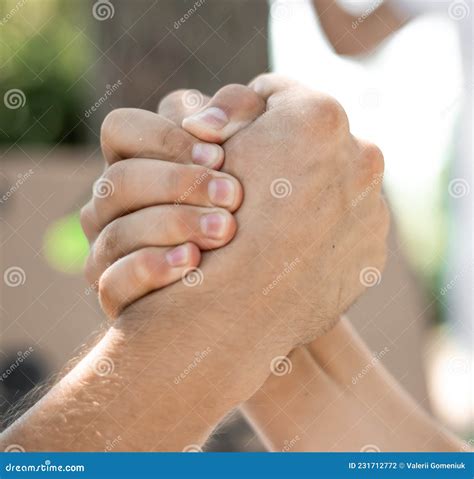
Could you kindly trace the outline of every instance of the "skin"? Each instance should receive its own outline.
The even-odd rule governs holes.
[[[337,53],[341,55],[354,56],[369,53],[393,33],[398,30],[407,22],[408,18],[402,18],[387,0],[372,11],[368,10],[364,12],[363,17],[359,15],[353,15],[342,7],[334,0],[313,0],[314,7],[318,15],[319,21],[329,41]]]
[[[240,226],[235,240],[226,247],[225,260],[215,253],[204,253],[200,267],[205,279],[200,286],[191,288],[181,281],[142,297],[119,313],[111,300],[113,284],[98,280],[102,304],[109,304],[115,323],[86,357],[45,396],[1,435],[2,445],[19,444],[27,450],[103,450],[106,443],[120,437],[116,450],[182,450],[190,445],[200,445],[228,412],[252,396],[268,377],[271,361],[329,329],[364,289],[359,280],[360,269],[368,265],[381,269],[385,260],[385,239],[389,219],[378,185],[371,182],[384,170],[380,150],[352,138],[343,109],[332,99],[269,76],[253,83],[255,112],[267,100],[265,113],[225,142],[225,137],[242,127],[242,120],[221,135],[196,119],[184,126],[195,134],[209,135],[206,141],[223,141],[226,173],[238,178],[245,189],[245,202],[235,216]],[[134,137],[129,115],[122,124],[118,116],[109,120],[122,148],[105,145],[105,155],[111,165],[105,174],[115,187],[114,194],[105,198],[96,197],[82,215],[88,234],[100,233],[107,223],[169,199],[158,193],[160,175],[170,174],[177,192],[187,191],[204,174],[223,175],[191,164],[192,174],[183,186],[180,174],[166,173],[150,147],[157,144],[172,151],[169,157],[159,150],[159,158],[191,162],[194,138],[160,119],[167,135],[154,128],[149,115],[143,125],[149,128]],[[149,290],[159,287],[164,270],[173,275],[165,252],[151,245],[119,259],[133,268],[131,290],[145,283]],[[270,296],[261,293],[282,269],[282,261],[290,261],[297,255],[301,263]],[[269,192],[275,176],[291,179],[293,191],[284,205]],[[234,179],[225,177],[234,184],[234,196],[225,202],[230,212],[239,206],[243,193]],[[351,208],[351,200],[371,186],[370,191],[358,209]],[[188,368],[198,352],[208,352],[191,375]],[[193,242],[186,260],[191,264],[199,262],[197,246]],[[185,201],[192,206],[203,201],[195,187]],[[294,217],[302,209],[311,213],[304,225]],[[153,160],[153,166],[144,171],[138,158]],[[139,184],[139,198],[129,197]],[[271,159],[273,168],[266,168],[263,162]],[[242,280],[241,270],[253,281]],[[172,205],[182,197],[174,195]],[[117,161],[129,157],[134,161]]]
[[[457,451],[463,449],[461,443],[432,420],[403,390],[381,365],[379,361],[374,362],[371,353],[347,321],[343,320],[332,331],[304,347],[294,349],[280,367],[285,369],[285,364],[291,364],[291,374],[279,374],[278,367],[261,388],[240,408],[269,449],[275,451],[358,451],[372,444],[383,451]],[[181,109],[181,96],[187,92],[176,92],[166,98],[160,107],[159,113],[179,123],[193,111]],[[222,108],[228,112],[230,117],[245,116],[246,102],[230,106],[227,95],[218,94],[207,106]],[[193,120],[185,120],[184,126],[189,129],[200,139],[210,139],[213,133],[197,126]],[[111,273],[108,279],[113,282],[131,280],[121,275]],[[166,236],[167,243],[179,244],[181,237]],[[352,382],[360,371],[365,371],[363,381]],[[248,95],[249,91],[241,90],[240,97]],[[261,95],[269,95],[268,91],[260,89]],[[124,305],[116,304],[118,310]]]

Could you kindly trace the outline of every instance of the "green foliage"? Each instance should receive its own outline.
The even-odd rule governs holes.
[[[0,108],[0,143],[13,144],[36,144],[77,143],[85,141],[87,129],[82,120],[82,115],[88,66],[92,63],[88,57],[91,43],[87,36],[86,24],[89,20],[88,2],[81,1],[37,0],[2,0],[0,8]],[[12,90],[20,90],[24,100],[12,108],[5,97]]]

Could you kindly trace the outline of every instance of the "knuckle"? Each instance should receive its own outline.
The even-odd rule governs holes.
[[[361,154],[361,158],[364,165],[372,174],[383,174],[384,170],[384,156],[382,152],[378,146],[372,143],[367,143],[364,147]]]
[[[325,95],[318,95],[312,94],[308,96],[306,104],[309,109],[312,121],[318,125],[323,127],[331,133],[338,131],[348,132],[349,128],[349,124],[347,115],[341,104],[335,98]]]
[[[178,89],[168,94],[163,98],[161,100],[158,105],[158,111],[171,109],[182,103],[183,96],[186,94],[187,90],[185,89]]]

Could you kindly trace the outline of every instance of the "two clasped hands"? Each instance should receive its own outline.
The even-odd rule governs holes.
[[[117,451],[177,451],[201,448],[213,430],[232,409],[240,407],[269,449],[302,451],[323,450],[359,450],[371,443],[381,450],[454,450],[460,446],[412,401],[378,363],[356,385],[350,380],[372,360],[370,353],[342,315],[365,290],[360,274],[366,267],[381,272],[385,261],[389,214],[381,193],[384,162],[378,147],[352,137],[345,112],[335,100],[277,75],[261,75],[248,86],[228,85],[209,99],[194,91],[176,91],[162,100],[157,113],[133,109],[116,110],[107,116],[102,128],[102,147],[107,166],[94,195],[82,211],[81,222],[92,247],[86,270],[90,284],[97,284],[101,306],[112,322],[106,334],[60,382],[2,435],[6,443],[21,443],[26,450],[103,450],[113,440]]]

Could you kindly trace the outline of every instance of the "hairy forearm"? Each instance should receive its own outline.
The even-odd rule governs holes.
[[[25,414],[5,431],[1,438],[2,445],[18,444],[28,451],[101,451],[114,444],[114,450],[134,451],[155,450],[180,450],[191,444],[201,445],[222,417],[235,406],[234,399],[217,387],[219,380],[226,372],[227,358],[218,355],[217,351],[209,346],[209,338],[195,330],[191,338],[183,329],[183,323],[175,317],[163,321],[163,326],[141,331],[133,324],[121,324],[109,330],[103,338],[82,361]]]
[[[255,396],[245,404],[243,410],[272,450],[320,451],[358,451],[369,445],[373,445],[383,451],[448,451],[461,449],[461,444],[428,416],[403,390],[370,352],[349,324],[343,320],[333,331],[315,341],[308,347],[293,351],[290,357],[292,364],[292,373],[284,376],[272,376]]]
[[[375,4],[367,9],[358,16],[353,15],[340,6],[336,0],[312,0],[318,15],[320,23],[330,43],[338,54],[350,56],[364,54],[373,50],[384,40],[403,25],[406,21],[392,7],[388,2]]]

